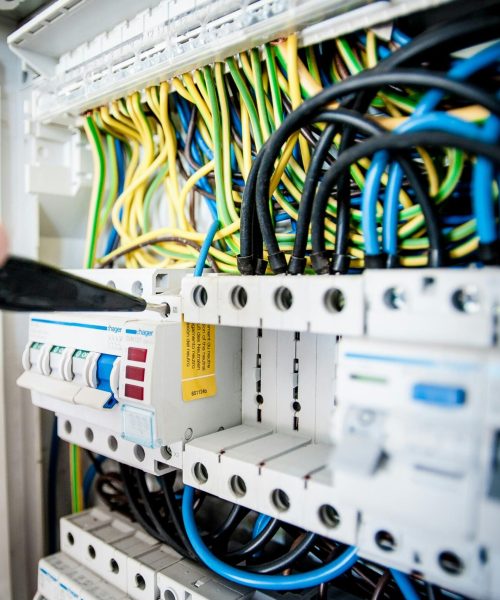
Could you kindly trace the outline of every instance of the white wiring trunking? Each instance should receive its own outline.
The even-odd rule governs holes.
[[[69,114],[76,116],[89,109],[126,95],[145,86],[162,81],[296,31],[300,32],[301,42],[306,45],[345,34],[359,28],[387,22],[399,16],[451,1],[447,0],[414,0],[410,2],[398,0],[301,0],[219,0],[210,2],[203,0],[134,0],[107,0],[106,6],[96,0],[58,0],[36,15],[8,37],[9,46],[30,68],[40,75],[33,89],[31,110],[34,120],[67,123]],[[99,10],[99,19],[95,19],[95,10]]]

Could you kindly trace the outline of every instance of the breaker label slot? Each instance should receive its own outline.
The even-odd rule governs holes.
[[[197,324],[182,322],[182,331],[182,397],[185,402],[214,396],[217,391],[215,369],[215,325]]]

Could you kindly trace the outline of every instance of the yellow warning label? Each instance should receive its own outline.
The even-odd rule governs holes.
[[[211,325],[187,323],[182,321],[182,338],[181,342],[183,355],[182,362],[182,396],[184,401],[190,401],[213,396],[217,393],[215,373],[216,369],[215,326]]]

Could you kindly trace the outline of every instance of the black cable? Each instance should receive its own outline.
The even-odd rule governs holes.
[[[324,162],[324,157],[335,134],[335,124],[341,124],[348,125],[367,135],[378,135],[387,131],[374,122],[353,111],[345,109],[338,109],[334,111],[325,111],[319,114],[317,118],[323,122],[330,123],[313,154],[306,178],[298,215],[296,237],[292,257],[289,264],[288,271],[292,274],[299,274],[304,272],[305,266],[305,257],[314,196],[318,180],[318,174]],[[444,245],[434,205],[430,200],[421,182],[420,177],[409,160],[399,153],[396,157],[415,192],[415,198],[422,209],[429,233],[429,244],[432,251],[433,261],[432,267],[442,266]],[[315,257],[317,263],[322,261],[323,265],[317,264],[317,272],[328,272],[328,253]],[[349,265],[339,261],[333,268],[334,272],[345,272]],[[391,264],[395,265],[397,257],[392,257]]]
[[[178,537],[185,549],[185,555],[193,560],[197,560],[197,556],[186,534],[179,508],[177,504],[173,488],[173,484],[175,480],[176,473],[173,471],[162,476],[159,479],[162,490],[169,512],[173,524],[176,530]]]
[[[434,58],[438,50],[440,56],[446,56],[446,52],[452,52],[479,42],[484,42],[488,39],[496,39],[500,21],[497,17],[493,26],[490,17],[482,17],[475,19],[468,19],[446,25],[423,33],[382,61],[371,72],[385,73],[401,65],[417,64],[433,53],[429,58]],[[348,176],[346,172],[340,176],[337,191],[337,227],[335,241],[335,260],[347,262],[344,257],[347,251],[349,234],[351,200],[350,191],[347,185]],[[353,103],[348,99],[344,105],[362,113],[366,112],[376,95],[376,90],[360,90]],[[352,145],[354,141],[354,133],[351,127],[345,127],[342,132],[342,137],[339,150],[339,155]]]
[[[257,220],[255,193],[257,178],[264,151],[266,146],[264,144],[253,163],[243,193],[240,214],[240,254],[237,258],[237,263],[239,271],[242,275],[254,275],[256,268],[256,261],[262,254],[262,237]]]
[[[247,543],[232,551],[228,552],[223,556],[225,560],[237,563],[241,561],[244,558],[253,554],[264,547],[274,536],[280,527],[280,522],[273,517],[265,526],[260,532],[260,533],[253,538]]]
[[[120,472],[121,472],[124,485],[124,491],[130,507],[131,512],[134,518],[148,534],[163,543],[165,541],[151,522],[148,516],[143,513],[140,505],[137,499],[136,493],[138,490],[134,480],[132,468],[120,463]]]
[[[130,507],[124,489],[123,479],[119,472],[112,472],[108,471],[102,475],[98,475],[96,480],[95,487],[95,492],[111,511],[116,511],[129,517],[130,519],[132,517]]]
[[[378,600],[382,597],[384,588],[391,579],[390,572],[386,571],[379,579],[374,590],[371,600]]]
[[[327,172],[318,190],[313,207],[312,218],[312,239],[313,253],[322,253],[325,248],[325,242],[323,234],[323,225],[326,214],[327,203],[332,190],[342,172],[352,164],[364,157],[369,157],[381,150],[402,150],[418,146],[443,147],[455,147],[470,153],[486,157],[493,162],[496,166],[500,166],[500,148],[494,145],[452,134],[439,131],[430,131],[425,131],[395,135],[391,134],[384,134],[370,138],[363,143],[350,148],[340,155],[337,161]]]
[[[359,91],[371,89],[377,90],[387,85],[395,84],[438,89],[453,95],[465,98],[475,104],[480,104],[496,115],[500,115],[500,103],[492,96],[476,86],[449,79],[441,73],[435,73],[431,71],[402,69],[386,73],[372,72],[362,73],[328,88],[306,101],[293,112],[287,118],[266,142],[257,174],[255,199],[257,206],[257,213],[263,239],[269,253],[269,262],[274,273],[284,273],[287,268],[286,258],[279,248],[268,206],[270,181],[276,160],[283,145],[291,135],[309,122],[314,122],[323,106],[327,105],[338,99]],[[337,228],[336,245],[340,235]],[[248,197],[251,201],[252,195],[250,190]]]
[[[448,54],[469,47],[492,40],[497,38],[500,25],[500,15],[487,15],[478,17],[469,17],[465,19],[447,24],[439,24],[439,27],[429,29],[416,37],[411,41],[398,49],[378,64],[378,69],[385,71],[399,66],[403,64],[412,65],[425,59],[435,57],[437,50],[441,54]]]
[[[211,545],[213,549],[217,548],[219,550],[223,549],[227,544],[230,537],[234,532],[238,526],[248,514],[250,510],[242,505],[234,504],[225,520],[210,534],[209,539]]]
[[[292,255],[288,267],[288,272],[293,275],[304,274],[306,263],[305,257],[307,246],[312,207],[317,186],[327,154],[330,150],[337,129],[335,124],[329,124],[322,134],[318,143],[312,154],[310,164],[306,176],[298,212],[295,240]]]
[[[422,176],[410,167],[412,163],[407,158],[399,157],[398,159],[403,170],[415,195],[415,198],[420,206],[425,220],[429,242],[429,257],[428,266],[435,268],[444,266],[445,262],[444,254],[445,252],[445,242],[442,233],[437,215],[436,206],[427,193],[422,182]],[[387,256],[387,266],[392,267],[399,266],[397,256]]]
[[[189,558],[189,556],[185,549],[177,542],[166,528],[155,508],[151,500],[149,491],[147,487],[144,472],[138,469],[134,469],[133,474],[141,500],[149,520],[157,533],[157,538],[170,546],[180,554]]]
[[[85,449],[85,452],[90,461],[91,461],[96,473],[101,475],[103,474],[103,470],[101,464],[96,458],[94,455],[94,453],[87,449]]]
[[[54,414],[52,426],[48,473],[47,490],[48,520],[48,537],[49,553],[54,554],[57,550],[57,475],[59,451],[60,443],[57,431],[57,418]]]
[[[295,562],[309,551],[317,536],[312,532],[308,532],[300,542],[286,553],[275,559],[259,565],[253,565],[247,569],[251,571],[262,574],[272,574],[290,568]]]

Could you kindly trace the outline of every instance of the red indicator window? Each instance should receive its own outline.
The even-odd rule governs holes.
[[[142,387],[130,384],[125,384],[125,396],[129,397],[129,398],[142,401],[144,398],[144,388]]]
[[[141,348],[135,348],[131,347],[129,348],[128,349],[128,360],[140,362],[146,362],[147,353],[147,349]]]
[[[142,367],[132,366],[128,365],[127,367],[126,365],[126,378],[129,379],[137,381],[143,382],[145,378],[145,369]]]

